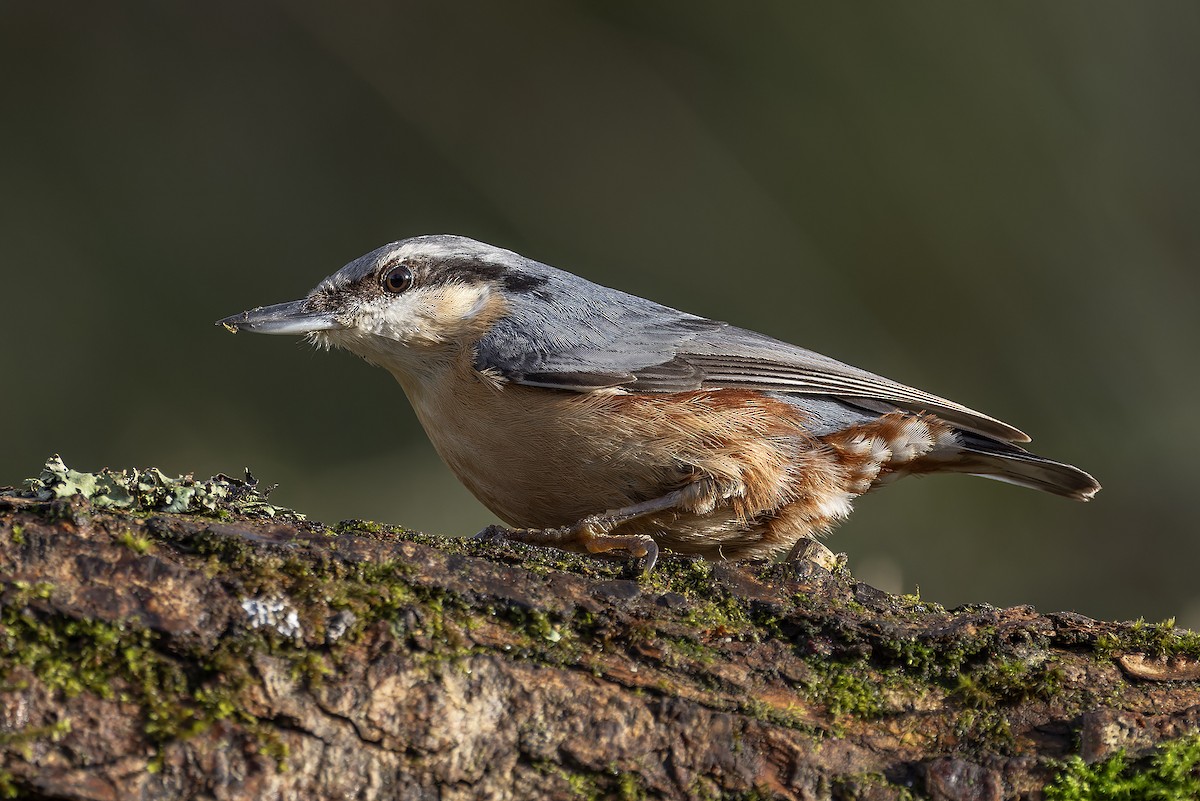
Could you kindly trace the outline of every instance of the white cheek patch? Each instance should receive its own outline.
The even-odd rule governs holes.
[[[385,296],[364,303],[352,327],[359,333],[388,340],[402,346],[435,345],[452,341],[468,331],[476,317],[488,307],[492,297],[488,286],[460,284],[456,283],[428,288],[417,288],[401,294]]]
[[[404,343],[420,337],[422,317],[421,310],[421,291],[416,291],[399,295],[382,297],[363,304],[353,326],[360,332]]]

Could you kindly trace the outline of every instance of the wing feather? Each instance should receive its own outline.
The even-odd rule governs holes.
[[[689,314],[589,282],[574,275],[533,263],[543,280],[535,297],[511,297],[507,315],[477,344],[476,368],[500,374],[518,384],[582,392],[618,387],[634,392],[667,393],[712,388],[756,389],[787,394],[830,396],[877,413],[898,409],[931,412],[954,425],[1005,441],[1028,441],[1030,437],[1006,423],[952,401],[755,332]]]

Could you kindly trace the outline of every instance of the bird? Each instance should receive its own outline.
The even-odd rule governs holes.
[[[1036,455],[1019,446],[1031,438],[1005,422],[952,401],[751,330],[675,309],[461,235],[424,235],[391,242],[344,265],[299,300],[256,308],[216,321],[230,331],[302,336],[317,347],[345,349],[395,376],[438,454],[469,491],[507,526],[500,529],[508,539],[586,553],[628,552],[651,568],[661,550],[713,559],[791,558],[850,514],[855,498],[903,476],[943,472],[972,474],[1086,502],[1101,488],[1093,477],[1076,467]]]

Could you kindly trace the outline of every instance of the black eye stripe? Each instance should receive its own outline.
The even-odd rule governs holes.
[[[494,282],[502,284],[509,291],[519,293],[527,293],[539,288],[548,283],[548,278],[517,271],[500,264],[480,261],[476,259],[451,257],[438,260],[436,267],[423,281],[423,285],[427,283],[431,285],[455,282],[461,283]]]
[[[378,285],[388,294],[400,294],[411,288],[419,276],[421,288],[430,289],[453,284],[495,283],[501,285],[507,291],[519,294],[536,293],[545,296],[543,288],[550,281],[546,277],[512,269],[503,265],[465,258],[451,257],[432,259],[418,255],[414,258],[395,256],[388,259],[388,263],[377,267]]]
[[[406,265],[401,264],[391,267],[381,275],[381,285],[384,291],[394,294],[399,294],[409,289],[413,282],[413,273]]]

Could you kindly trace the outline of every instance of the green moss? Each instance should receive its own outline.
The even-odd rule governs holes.
[[[719,652],[711,646],[697,639],[679,636],[674,637],[658,634],[656,641],[665,647],[668,657],[666,661],[673,667],[677,667],[686,662],[695,662],[702,666],[708,666],[717,662],[720,658]]]
[[[422,583],[413,566],[398,560],[347,562],[330,552],[302,551],[292,554],[266,550],[235,537],[205,531],[172,544],[186,548],[208,559],[207,573],[237,584],[239,592],[249,597],[280,597],[297,607],[309,637],[324,635],[328,610],[352,612],[353,622],[335,636],[331,656],[335,663],[339,653],[375,624],[386,623],[397,638],[408,643],[427,666],[461,659],[480,649],[471,645],[465,634],[482,626],[477,600]],[[561,664],[578,656],[578,641],[595,625],[590,615],[582,611],[564,616],[499,602],[490,608],[489,621],[507,626],[517,635],[515,645],[507,655]],[[358,534],[383,539],[410,539],[415,535],[402,529],[347,520],[333,530],[340,536]],[[310,668],[329,669],[311,661],[296,669],[309,680],[320,679]],[[279,653],[290,659],[287,647]],[[303,619],[306,609],[313,619]]]
[[[540,761],[535,764],[535,768],[542,773],[558,777],[566,783],[572,798],[581,801],[599,801],[606,796],[602,791],[596,776],[575,771],[569,770],[565,767],[548,761]]]
[[[969,672],[958,673],[949,689],[951,697],[963,707],[956,720],[955,731],[960,738],[974,741],[977,746],[1001,752],[1011,749],[1015,742],[1006,711],[1031,700],[1051,701],[1060,693],[1063,681],[1062,673],[1052,659],[1039,662],[997,659],[975,665]]]
[[[878,717],[882,709],[882,699],[879,683],[850,669],[841,668],[830,671],[813,688],[816,698],[827,707],[830,713],[835,716],[850,715],[854,717],[868,719]]]
[[[1091,765],[1076,757],[1065,763],[1062,772],[1044,788],[1046,801],[1170,801],[1200,797],[1200,735],[1193,734],[1170,742],[1160,747],[1149,759],[1131,763],[1122,752],[1104,761]]]
[[[644,579],[643,583],[650,589],[676,592],[688,597],[700,596],[712,590],[713,582],[713,564],[703,560],[691,558],[664,557],[653,572]]]
[[[954,683],[958,675],[969,669],[968,664],[984,661],[998,651],[995,628],[985,627],[972,635],[960,635],[947,642],[911,637],[884,638],[873,646],[875,654],[883,663],[902,667],[919,680],[941,684]]]
[[[796,705],[790,705],[782,708],[774,706],[756,698],[750,698],[743,701],[738,708],[740,712],[750,717],[773,725],[806,733],[816,738],[823,737],[825,733],[807,721],[802,714],[803,710]]]
[[[17,665],[25,667],[49,690],[70,697],[84,693],[135,704],[143,711],[143,731],[154,746],[197,735],[219,720],[237,720],[259,739],[262,752],[280,756],[282,745],[274,733],[241,708],[240,695],[250,682],[248,654],[265,649],[263,641],[225,637],[214,652],[187,653],[186,666],[163,652],[159,635],[133,622],[110,622],[72,618],[65,615],[39,612],[30,606],[30,600],[46,593],[46,586],[13,584],[0,605],[0,673],[7,674]]]
[[[987,663],[978,673],[979,680],[999,703],[1016,705],[1030,700],[1051,701],[1061,692],[1063,685],[1063,673],[1054,660],[1049,659],[1034,663],[1022,660],[1004,660]]]
[[[557,777],[566,784],[571,798],[581,801],[601,801],[601,799],[617,799],[621,801],[644,801],[647,795],[641,779],[636,773],[621,771],[614,767],[604,772],[588,773],[570,769],[562,765],[547,761],[538,761],[534,767],[541,773]]]
[[[576,798],[587,799],[598,799],[602,797],[593,778],[579,773],[568,773],[564,771],[563,777],[567,782],[571,792]]]
[[[222,694],[206,699],[201,686],[195,686],[194,704],[180,703],[194,683],[182,670],[153,650],[154,635],[148,630],[91,620],[79,620],[57,615],[39,616],[26,607],[5,603],[0,609],[4,631],[0,639],[0,663],[8,667],[19,664],[29,668],[48,689],[72,696],[88,691],[102,698],[129,695],[141,703],[147,714],[146,731],[155,742],[161,742],[192,728],[193,724],[210,716],[199,713],[221,710]]]
[[[798,685],[801,694],[815,705],[824,708],[830,719],[819,727],[811,723],[811,714],[798,703],[782,709],[754,699],[743,704],[742,711],[758,719],[808,733],[818,738],[828,735],[841,736],[850,720],[869,720],[878,718],[884,711],[882,688],[888,685],[887,677],[876,672],[864,661],[844,663],[813,660],[810,664],[813,674]]]
[[[627,772],[622,772],[617,774],[616,789],[617,798],[621,801],[643,801],[646,797],[645,790],[640,779],[636,774]]]
[[[1144,653],[1151,657],[1182,656],[1200,660],[1200,633],[1176,628],[1174,617],[1155,624],[1149,624],[1141,619],[1118,630],[1099,635],[1094,644],[1094,652],[1101,657],[1111,657],[1125,653]]]
[[[26,581],[19,580],[11,582],[10,586],[12,594],[12,603],[17,604],[25,604],[34,600],[48,600],[52,595],[55,585],[50,582],[39,582],[31,583]]]
[[[365,533],[377,535],[384,533],[387,529],[381,524],[376,522],[357,519],[341,521],[334,529],[337,534],[350,533]]]
[[[986,686],[977,681],[975,677],[969,674],[959,674],[952,694],[962,705],[974,709],[990,709],[995,705],[996,699]]]
[[[714,580],[712,563],[690,558],[667,558],[660,561],[655,571],[641,580],[645,590],[660,593],[673,593],[686,599],[676,612],[689,627],[700,635],[735,636],[741,639],[759,640],[763,634],[744,600],[730,595]]]
[[[127,530],[117,537],[117,541],[134,552],[140,555],[148,554],[154,547],[154,543],[152,539],[148,537],[135,535],[132,531]]]
[[[977,709],[989,709],[1002,705],[1015,705],[1031,699],[1050,700],[1060,691],[1062,684],[1062,672],[1050,661],[1034,665],[1020,660],[1000,660],[979,665],[973,672],[958,674],[951,692],[952,696],[965,706]]]
[[[28,727],[15,731],[0,732],[0,749],[20,751],[26,760],[32,759],[31,748],[33,744],[45,740],[57,742],[72,731],[70,718],[64,718],[46,726]]]
[[[973,742],[979,746],[997,752],[1003,752],[1010,749],[1015,744],[1008,719],[1001,710],[992,708],[969,708],[961,711],[955,722],[955,735],[961,739]]]
[[[947,654],[937,649],[931,644],[913,637],[898,637],[884,640],[877,649],[882,658],[923,679],[934,679],[942,677],[950,671],[956,669],[961,662],[961,656]]]
[[[19,524],[14,523],[10,530],[10,536],[11,542],[15,545],[21,545],[25,543],[24,532],[24,528]]]

